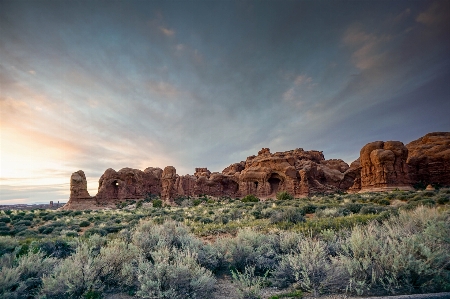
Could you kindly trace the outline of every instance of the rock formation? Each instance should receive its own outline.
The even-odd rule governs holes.
[[[350,192],[388,191],[395,189],[411,190],[414,183],[450,185],[450,133],[430,133],[419,139],[410,143],[406,147],[400,141],[378,141],[369,143],[361,149],[359,158],[350,165],[339,159],[325,160],[322,152],[313,150],[307,151],[300,148],[291,151],[271,153],[269,148],[264,148],[254,155],[241,162],[232,164],[219,173],[210,171],[206,168],[196,168],[194,175],[179,176],[174,166],[168,166],[164,169],[149,167],[143,171],[129,168],[124,168],[118,171],[108,168],[99,180],[98,194],[92,198],[88,193],[85,175],[82,170],[72,173],[70,187],[71,191],[69,203],[63,208],[70,209],[86,208],[87,202],[97,207],[112,206],[119,202],[131,199],[142,199],[150,194],[159,195],[167,204],[173,204],[174,199],[179,197],[208,195],[219,198],[224,196],[233,197],[242,197],[252,193],[261,198],[274,198],[279,191],[286,191],[297,197],[341,191]]]
[[[406,145],[408,149],[409,153],[407,161],[411,178],[413,183],[420,183],[424,185],[433,184],[437,184],[446,186],[450,186],[450,132],[436,132],[434,133],[430,133]]]
[[[79,170],[80,171],[75,172],[71,175],[70,184],[70,199],[90,199],[91,197],[88,192],[87,189],[87,182],[86,177],[83,171]]]
[[[387,191],[396,189],[405,190],[412,190],[411,183],[408,174],[406,162],[408,155],[408,150],[401,141],[389,141],[385,142],[377,141],[368,144],[363,147],[360,152],[361,174],[361,191]]]

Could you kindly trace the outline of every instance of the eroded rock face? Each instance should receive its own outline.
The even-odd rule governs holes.
[[[344,161],[336,159],[330,160],[325,160],[322,152],[316,151],[305,151],[300,148],[295,150],[271,154],[269,148],[263,148],[257,155],[248,157],[245,163],[245,168],[240,172],[239,179],[239,193],[242,197],[248,194],[254,194],[260,197],[274,197],[278,191],[286,191],[296,196],[306,196],[310,194],[331,192],[340,190],[339,184],[349,166]]]
[[[440,184],[446,186],[450,186],[450,132],[433,132],[435,133],[430,133],[406,145],[409,152],[407,163],[409,167],[410,176],[413,183],[434,184]]]
[[[83,171],[79,170],[80,171],[75,172],[71,175],[70,184],[70,199],[90,199],[91,197],[88,192],[87,189],[87,182],[86,177]]]
[[[177,176],[175,167],[171,166],[167,166],[162,173],[161,180],[161,199],[170,202],[172,202],[177,192],[175,185],[178,176]]]
[[[361,174],[361,191],[386,191],[395,189],[406,190],[412,190],[411,183],[409,177],[406,162],[408,155],[408,150],[401,141],[389,141],[385,142],[381,141],[377,141],[368,144],[363,147],[360,152]]]
[[[297,197],[340,191],[355,192],[380,191],[389,191],[394,189],[411,190],[414,183],[450,185],[450,133],[431,133],[410,143],[406,147],[400,141],[378,141],[367,144],[361,149],[359,158],[349,165],[340,159],[325,160],[322,151],[306,151],[300,148],[291,151],[271,153],[269,148],[264,148],[254,155],[241,162],[232,164],[224,169],[221,173],[211,171],[204,167],[195,169],[194,175],[179,176],[174,166],[168,166],[164,169],[150,167],[143,170],[124,168],[118,171],[107,169],[100,179],[97,196],[91,197],[87,191],[87,184],[84,172],[80,170],[72,174],[70,188],[71,192],[69,201],[65,208],[70,209],[92,208],[105,206],[129,199],[143,199],[149,193],[158,195],[170,205],[177,196],[191,196],[210,195],[218,198],[223,196],[240,197],[253,194],[261,198],[274,198],[279,191],[286,191]]]
[[[128,168],[124,168],[116,172],[114,169],[108,168],[100,178],[98,191],[96,198],[99,202],[122,201],[129,199],[139,199],[144,198],[148,193],[155,194],[161,194],[161,180],[162,170],[159,168],[148,168],[143,171],[136,169]]]

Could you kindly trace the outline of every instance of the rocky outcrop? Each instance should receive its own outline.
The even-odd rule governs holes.
[[[290,151],[271,153],[269,148],[262,148],[257,155],[250,156],[244,161],[230,165],[221,172],[212,172],[204,167],[195,169],[194,175],[179,176],[174,166],[168,166],[164,169],[150,167],[142,171],[137,169],[125,168],[118,171],[107,169],[100,179],[97,196],[91,197],[88,192],[86,178],[82,170],[72,173],[70,187],[70,199],[65,208],[77,209],[86,207],[87,203],[97,206],[106,206],[130,199],[141,199],[151,194],[159,195],[167,203],[172,204],[175,198],[181,196],[195,196],[208,195],[219,198],[224,196],[233,197],[242,197],[252,193],[261,198],[274,198],[279,191],[286,191],[297,197],[341,191],[352,192],[387,191],[396,189],[411,190],[414,183],[450,185],[450,133],[431,133],[406,145],[399,141],[378,141],[369,143],[361,149],[359,158],[349,165],[340,159],[325,160],[323,153],[315,150],[307,151],[300,148]]]
[[[430,133],[406,145],[409,152],[407,163],[409,167],[410,176],[413,183],[420,183],[424,185],[433,184],[437,184],[446,186],[450,186],[450,132],[433,132],[435,133]]]
[[[344,175],[349,166],[343,160],[325,160],[322,152],[316,151],[305,151],[300,148],[295,150],[271,154],[269,148],[264,148],[255,156],[251,156],[246,159],[244,168],[239,175],[239,194],[242,196],[249,194],[254,194],[260,197],[274,197],[278,191],[286,191],[296,196],[306,196],[310,194],[333,192],[340,190],[339,185]]]
[[[75,172],[71,175],[70,184],[70,199],[89,199],[92,197],[88,194],[90,193],[87,191],[87,182],[86,177],[83,171],[79,170],[80,171]]]
[[[363,147],[360,152],[361,174],[361,191],[387,191],[396,189],[405,190],[412,190],[411,183],[408,173],[406,162],[408,155],[408,150],[401,141],[389,141],[385,142],[381,141],[377,141],[368,144]]]

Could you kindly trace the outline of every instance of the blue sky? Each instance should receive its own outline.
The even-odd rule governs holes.
[[[245,159],[263,147],[269,147],[274,152],[298,148],[322,150],[326,158],[341,158],[349,163],[356,159],[362,146],[374,140],[398,140],[407,143],[433,131],[450,131],[450,1],[441,1],[37,1],[0,1],[0,203],[27,203],[54,200],[67,201],[70,174],[80,169],[85,170],[91,195],[95,195],[99,177],[109,167],[116,169],[175,166],[179,174],[193,173],[195,167],[207,167],[212,171],[220,171],[228,165]]]

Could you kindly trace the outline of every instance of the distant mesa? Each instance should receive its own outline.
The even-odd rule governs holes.
[[[72,174],[70,185],[70,199],[63,209],[87,209],[113,207],[119,202],[143,199],[149,194],[159,195],[166,203],[173,204],[174,199],[179,196],[193,196],[208,195],[214,197],[241,197],[252,194],[262,198],[275,198],[276,192],[285,191],[297,197],[303,197],[319,194],[339,192],[373,192],[399,190],[413,190],[414,184],[431,185],[450,185],[450,132],[435,132],[426,135],[406,145],[399,141],[377,141],[369,143],[361,149],[359,158],[349,165],[340,159],[326,160],[322,152],[314,150],[306,151],[301,148],[284,152],[271,153],[269,148],[264,148],[255,155],[249,157],[244,161],[232,164],[220,172],[212,172],[205,168],[196,168],[194,175],[178,175],[174,166],[168,166],[163,169],[151,167],[141,170],[129,168],[124,168],[118,171],[108,168],[100,178],[97,196],[90,196],[87,190],[87,184],[84,172],[80,170]]]

